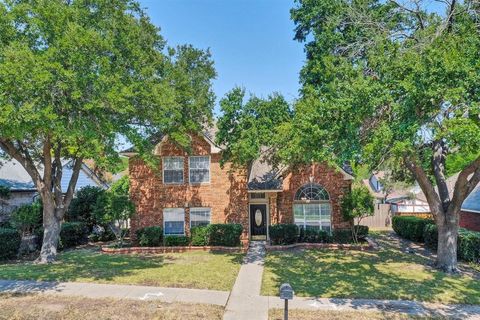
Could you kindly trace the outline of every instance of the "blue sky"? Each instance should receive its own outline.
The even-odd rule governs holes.
[[[293,5],[293,0],[140,0],[141,6],[145,8],[153,23],[161,28],[161,33],[171,46],[188,43],[203,49],[210,48],[218,75],[213,85],[217,98],[216,114],[218,112],[218,100],[228,91],[237,85],[245,87],[247,91],[265,97],[270,93],[276,91],[282,93],[288,101],[293,101],[298,95],[298,74],[305,59],[302,44],[293,40],[294,25],[290,18],[289,10]]]

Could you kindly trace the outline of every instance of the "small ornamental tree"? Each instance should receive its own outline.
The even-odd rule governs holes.
[[[151,162],[152,137],[167,134],[181,146],[186,146],[189,141],[188,133],[200,131],[203,125],[211,121],[214,98],[211,86],[215,73],[209,52],[204,52],[187,45],[169,49],[164,39],[137,2],[132,0],[9,0],[0,2],[0,144],[1,156],[17,160],[30,176],[43,202],[43,242],[38,262],[46,263],[55,260],[62,221],[72,199],[83,160],[91,159],[100,167],[108,169],[119,162],[118,143],[120,136],[135,146],[140,156]],[[63,168],[67,162],[72,164],[71,177],[66,187],[62,187]]]
[[[362,219],[374,215],[374,199],[367,188],[362,185],[353,188],[351,192],[346,194],[342,199],[341,204],[342,214],[345,220],[349,221],[353,219],[352,235],[354,242],[358,244],[358,233],[360,224]]]
[[[97,220],[108,226],[115,236],[119,247],[122,247],[124,243],[124,239],[127,233],[129,220],[135,213],[134,203],[129,200],[128,196],[116,194],[112,192],[106,192],[97,199],[96,207],[94,211],[94,214]]]

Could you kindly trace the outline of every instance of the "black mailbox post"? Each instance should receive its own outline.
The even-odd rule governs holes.
[[[288,320],[288,300],[292,300],[293,298],[294,293],[292,288],[290,284],[286,283],[285,283],[280,286],[280,298],[285,300],[284,315],[284,319],[287,320]]]

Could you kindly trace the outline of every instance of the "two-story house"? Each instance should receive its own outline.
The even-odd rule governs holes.
[[[271,166],[258,159],[249,168],[233,169],[230,163],[220,166],[222,148],[214,143],[214,136],[206,133],[201,135],[192,135],[190,153],[177,146],[165,136],[157,145],[154,152],[160,159],[158,168],[152,168],[137,157],[132,157],[129,164],[131,197],[136,206],[136,214],[131,222],[132,234],[141,227],[156,225],[162,226],[165,235],[189,235],[190,227],[212,223],[241,223],[244,228],[243,239],[268,238],[268,225],[280,223],[294,223],[300,226],[316,228],[329,231],[336,228],[348,228],[351,222],[344,221],[340,209],[340,200],[343,194],[350,191],[353,178],[346,170],[317,163],[278,170],[273,170]]]

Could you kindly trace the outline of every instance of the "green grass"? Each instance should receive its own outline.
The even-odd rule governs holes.
[[[459,275],[449,276],[430,267],[431,260],[415,255],[405,253],[392,246],[376,252],[368,252],[333,250],[309,250],[269,253],[266,258],[262,289],[262,295],[277,295],[280,284],[287,282],[291,284],[297,296],[352,298],[393,299],[403,299],[447,303],[480,304],[480,282],[477,275]]]
[[[198,252],[177,253],[158,255],[110,255],[86,249],[79,249],[59,254],[57,262],[49,265],[39,265],[31,262],[0,264],[0,279],[91,282],[123,284],[130,284],[222,290],[228,291],[232,288],[239,270],[243,254]]]

